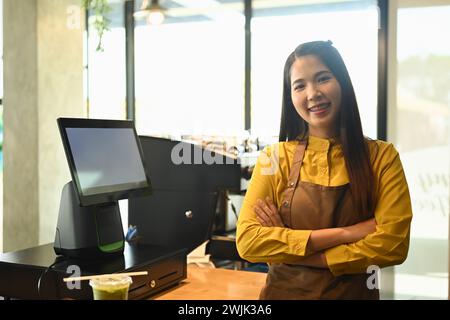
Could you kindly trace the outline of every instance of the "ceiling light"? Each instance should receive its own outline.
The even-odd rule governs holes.
[[[159,1],[157,0],[144,0],[142,3],[141,9],[133,14],[136,19],[142,19],[146,18],[148,23],[152,25],[155,25],[162,24],[165,18],[164,12],[164,8],[159,5]]]

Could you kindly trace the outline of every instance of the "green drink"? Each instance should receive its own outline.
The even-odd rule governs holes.
[[[108,277],[104,277],[92,279],[89,283],[93,289],[94,300],[128,300],[128,295],[129,287],[132,282],[131,277],[127,276],[123,276],[119,275],[112,275]]]

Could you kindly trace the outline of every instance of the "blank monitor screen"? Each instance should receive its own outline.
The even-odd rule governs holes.
[[[79,125],[73,123],[74,119],[68,119],[68,123],[61,120],[62,130],[66,153],[68,157],[73,179],[77,187],[82,204],[93,204],[119,200],[128,197],[130,191],[150,188],[149,180],[147,176],[138,139],[131,121],[95,120],[82,119]]]
[[[83,195],[90,195],[100,193],[117,191],[131,188],[134,189],[147,186],[147,182],[145,172],[140,157],[139,151],[135,142],[134,133],[132,129],[128,129],[116,128],[112,129],[104,128],[67,128],[66,130],[81,188]]]

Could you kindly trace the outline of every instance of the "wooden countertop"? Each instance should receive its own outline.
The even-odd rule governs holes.
[[[159,300],[258,300],[260,292],[265,283],[266,275],[265,273],[213,268],[207,267],[203,268],[195,265],[188,265],[187,272],[187,279],[180,283],[179,285],[151,298]]]

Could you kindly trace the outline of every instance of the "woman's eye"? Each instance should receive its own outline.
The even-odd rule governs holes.
[[[294,88],[295,91],[304,89],[304,85],[302,84],[298,85],[297,84]]]
[[[325,82],[331,79],[331,77],[329,76],[321,76],[323,77],[319,77],[318,80],[319,83],[324,82]]]

